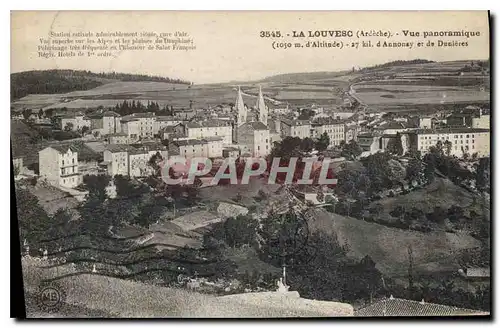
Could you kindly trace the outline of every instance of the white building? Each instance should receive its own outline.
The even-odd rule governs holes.
[[[46,180],[54,185],[69,188],[74,188],[81,183],[81,175],[78,168],[78,153],[75,148],[68,145],[53,145],[39,151],[39,172],[41,177],[46,179]]]
[[[156,116],[155,122],[154,120],[153,123],[153,134],[155,135],[159,133],[159,131],[165,128],[170,126],[174,126],[184,122],[183,120],[177,117],[171,116]]]
[[[345,141],[345,124],[340,121],[332,119],[325,119],[312,124],[311,135],[312,138],[319,138],[324,132],[329,136],[330,142],[329,146],[336,146],[340,145],[342,141]]]
[[[130,115],[124,116],[121,120],[122,131],[124,127],[129,130],[122,132],[129,134],[137,134],[138,138],[153,138],[157,132],[153,129],[157,127],[156,123],[155,125],[156,119],[155,113],[149,112],[143,113],[134,113]],[[130,122],[137,122],[135,123],[129,123]],[[128,131],[134,131],[132,133]]]
[[[129,149],[128,154],[128,175],[131,177],[143,177],[149,175],[151,172],[151,168],[148,164],[149,160],[151,156],[148,151],[139,149]]]
[[[281,119],[280,126],[281,133],[282,137],[290,136],[293,137],[297,137],[301,139],[311,137],[311,123],[306,120],[295,120]]]
[[[117,175],[128,175],[129,173],[128,169],[129,165],[128,160],[128,152],[129,148],[125,145],[115,145],[111,144],[106,146],[106,149],[103,154],[104,164],[107,164],[108,175],[114,176]]]
[[[121,128],[120,121],[121,116],[115,112],[111,111],[107,111],[101,114],[97,114],[90,116],[91,124],[91,128],[92,132],[97,132],[102,135],[117,133],[121,132]]]
[[[123,134],[127,136],[128,139],[132,142],[139,140],[140,136],[140,123],[139,119],[132,117],[123,117],[121,121],[121,130]]]
[[[261,122],[248,122],[238,127],[237,133],[238,133],[237,139],[239,145],[245,150],[241,152],[244,156],[246,150],[251,156],[256,157],[265,157],[270,153],[271,149],[270,137],[270,133],[266,125]]]
[[[176,154],[180,156],[185,158],[204,157],[209,157],[208,149],[207,145],[209,145],[207,141],[203,139],[189,139],[187,140],[179,140],[173,141],[170,145],[169,153]]]
[[[72,131],[79,131],[85,126],[90,129],[91,125],[91,119],[83,114],[79,112],[77,113],[73,113],[61,115],[56,118],[56,124],[59,129],[64,130],[68,127]]]
[[[180,124],[174,128],[178,135],[182,134],[186,135],[190,139],[203,139],[209,137],[220,137],[225,145],[230,145],[233,141],[233,133],[231,121],[225,120],[208,120],[204,121],[196,122],[191,122]]]
[[[490,131],[487,129],[463,128],[449,128],[445,129],[429,129],[412,131],[408,132],[408,148],[425,153],[429,151],[430,147],[436,146],[439,140],[443,144],[443,148],[446,153],[447,150],[446,144],[450,143],[450,155],[454,156],[461,157],[466,153],[470,155],[477,153],[478,157],[486,157],[490,155]]]

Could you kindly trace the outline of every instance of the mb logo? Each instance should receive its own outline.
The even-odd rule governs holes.
[[[37,297],[37,302],[40,309],[46,312],[57,312],[62,304],[64,300],[65,296],[63,289],[59,286],[52,283],[53,284],[45,284],[40,286],[39,291]]]

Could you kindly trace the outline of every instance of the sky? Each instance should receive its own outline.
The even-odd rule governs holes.
[[[407,60],[419,58],[437,61],[468,60],[480,60],[489,58],[489,36],[488,13],[484,11],[445,12],[441,11],[386,12],[382,11],[335,12],[331,11],[301,12],[295,11],[270,12],[184,11],[176,12],[154,11],[29,11],[15,12],[11,12],[11,72],[47,69],[82,69],[97,72],[117,72],[149,74],[183,79],[199,83],[212,83],[234,81],[251,81],[278,74],[300,72],[335,71],[374,65],[394,60]],[[51,31],[55,33],[66,32],[153,32],[162,33],[187,32],[193,39],[197,49],[188,51],[157,50],[153,51],[122,51],[111,57],[96,57],[44,58],[37,55],[40,38],[48,38]],[[379,37],[365,38],[373,43],[380,41],[434,41],[437,45],[437,40],[467,41],[468,47],[377,48],[302,48],[272,49],[273,41],[287,42],[328,41],[360,42],[359,38],[341,38],[313,39],[288,37],[295,31],[329,31],[333,30],[389,31],[395,35],[390,39]],[[450,31],[479,31],[478,37],[435,37],[423,39],[423,31]],[[280,31],[284,37],[278,39],[260,37],[261,31]],[[403,37],[403,30],[419,32],[419,37]]]

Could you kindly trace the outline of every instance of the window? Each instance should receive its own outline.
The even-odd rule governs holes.
[[[73,165],[75,163],[75,159],[73,157],[72,161]]]
[[[260,150],[260,146],[258,146],[258,150]]]
[[[63,179],[63,184],[67,183],[66,182],[66,179]]]
[[[467,133],[466,138],[469,138],[469,135]]]
[[[62,165],[64,165],[64,160],[62,160]]]

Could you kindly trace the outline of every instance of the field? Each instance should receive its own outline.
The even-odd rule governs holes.
[[[482,73],[468,73],[461,75],[460,70],[471,63],[467,61],[458,61],[456,62],[430,63],[424,64],[399,66],[374,69],[364,74],[360,81],[352,86],[356,97],[366,105],[381,109],[423,105],[442,105],[458,103],[486,103],[490,100],[489,81],[489,75],[482,75]]]

